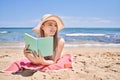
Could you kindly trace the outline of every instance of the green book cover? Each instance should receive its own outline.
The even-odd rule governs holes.
[[[44,37],[40,38],[37,38],[27,33],[25,33],[24,38],[25,44],[29,45],[29,48],[27,48],[33,51],[35,50],[37,53],[38,56],[38,50],[40,50],[41,56],[44,56],[42,57],[47,56],[53,55],[53,37],[46,37],[42,38]]]

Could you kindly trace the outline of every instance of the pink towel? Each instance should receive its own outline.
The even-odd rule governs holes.
[[[25,59],[21,59],[23,60],[13,62],[9,67],[2,71],[5,72],[12,72],[10,73],[20,71],[22,68],[34,70],[46,71],[57,70],[68,68],[72,68],[72,59],[73,55],[71,54],[65,54],[67,55],[63,55],[63,57],[59,59],[57,63],[47,66],[41,65],[36,65],[32,64],[29,60]]]

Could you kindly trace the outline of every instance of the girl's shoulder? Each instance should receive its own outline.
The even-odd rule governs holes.
[[[58,39],[58,43],[65,43],[65,42],[64,38],[59,37]]]

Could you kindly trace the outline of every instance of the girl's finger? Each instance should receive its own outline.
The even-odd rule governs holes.
[[[32,51],[30,50],[26,50],[25,53],[32,53]]]
[[[34,51],[32,52],[34,57],[37,57],[36,53],[37,55],[36,51]]]
[[[38,52],[38,57],[41,57],[41,54],[39,49]]]
[[[25,45],[24,51],[25,49],[26,51],[29,47],[29,45]]]

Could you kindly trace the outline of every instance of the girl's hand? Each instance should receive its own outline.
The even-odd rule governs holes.
[[[38,64],[47,65],[54,64],[54,61],[52,60],[45,60],[44,57],[41,56],[40,50],[38,50],[38,56],[34,50],[33,54],[35,58],[37,62],[38,60]]]
[[[43,64],[44,62],[44,57],[41,56],[40,50],[38,50],[38,56],[36,52],[37,51],[33,51],[32,53],[37,64],[38,63]]]
[[[28,50],[29,46],[30,45],[25,45],[24,51],[24,55],[27,56],[32,53],[32,50]]]

